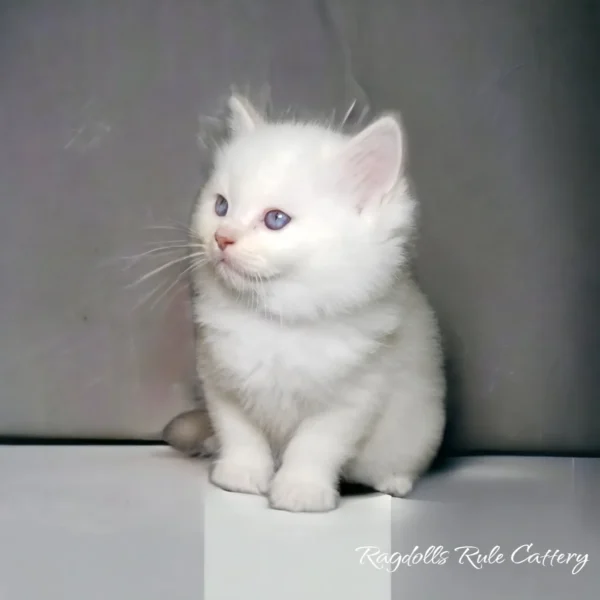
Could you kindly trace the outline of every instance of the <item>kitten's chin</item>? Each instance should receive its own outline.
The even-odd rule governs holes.
[[[276,277],[275,275],[266,275],[259,273],[253,273],[242,269],[234,264],[223,261],[219,261],[214,266],[214,270],[217,277],[224,285],[237,291],[254,290],[262,286]]]

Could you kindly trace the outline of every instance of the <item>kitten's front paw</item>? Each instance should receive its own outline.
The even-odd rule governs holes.
[[[326,512],[337,508],[339,495],[335,487],[325,481],[298,476],[292,473],[280,472],[275,477],[269,491],[269,505],[274,509],[296,512]]]
[[[227,491],[252,494],[263,495],[268,491],[270,482],[273,474],[273,467],[271,463],[258,461],[252,462],[248,461],[244,462],[226,459],[216,461],[213,467],[210,478],[211,482],[217,486]]]

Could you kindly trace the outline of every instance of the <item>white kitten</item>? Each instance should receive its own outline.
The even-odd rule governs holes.
[[[201,194],[191,223],[196,243],[202,244],[206,261],[195,271],[195,316],[198,327],[198,368],[203,380],[206,403],[219,446],[219,456],[212,467],[211,482],[227,490],[268,495],[271,507],[291,511],[326,511],[336,507],[340,477],[397,496],[404,496],[430,463],[440,445],[444,424],[444,383],[436,322],[429,306],[409,274],[407,248],[414,222],[415,205],[403,174],[404,149],[401,128],[394,116],[383,116],[353,137],[315,124],[288,122],[267,122],[243,97],[231,96],[229,103],[232,138],[217,152],[214,171]]]

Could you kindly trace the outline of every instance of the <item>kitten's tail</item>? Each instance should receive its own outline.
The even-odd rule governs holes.
[[[189,456],[204,455],[208,455],[212,454],[216,451],[214,434],[209,416],[205,409],[200,408],[184,412],[178,415],[169,422],[162,431],[162,440],[177,450]]]

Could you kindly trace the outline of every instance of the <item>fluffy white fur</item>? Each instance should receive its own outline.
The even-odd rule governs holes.
[[[192,224],[195,241],[203,245],[206,261],[195,272],[195,315],[198,326],[198,365],[203,381],[206,402],[220,450],[211,472],[211,482],[227,490],[267,495],[272,508],[294,511],[327,511],[337,507],[339,478],[361,483],[395,496],[404,496],[430,463],[440,444],[444,423],[443,395],[445,390],[436,322],[429,305],[409,275],[407,246],[414,224],[415,202],[408,191],[403,169],[404,148],[401,128],[395,116],[385,115],[353,137],[316,124],[289,122],[268,122],[243,98],[234,95],[229,101],[232,137],[217,153],[214,171],[199,197]],[[269,209],[280,209],[293,218],[282,230],[268,230],[262,219]],[[229,211],[223,218],[214,213],[217,193],[228,199]],[[216,232],[236,242],[220,251],[215,240]]]

